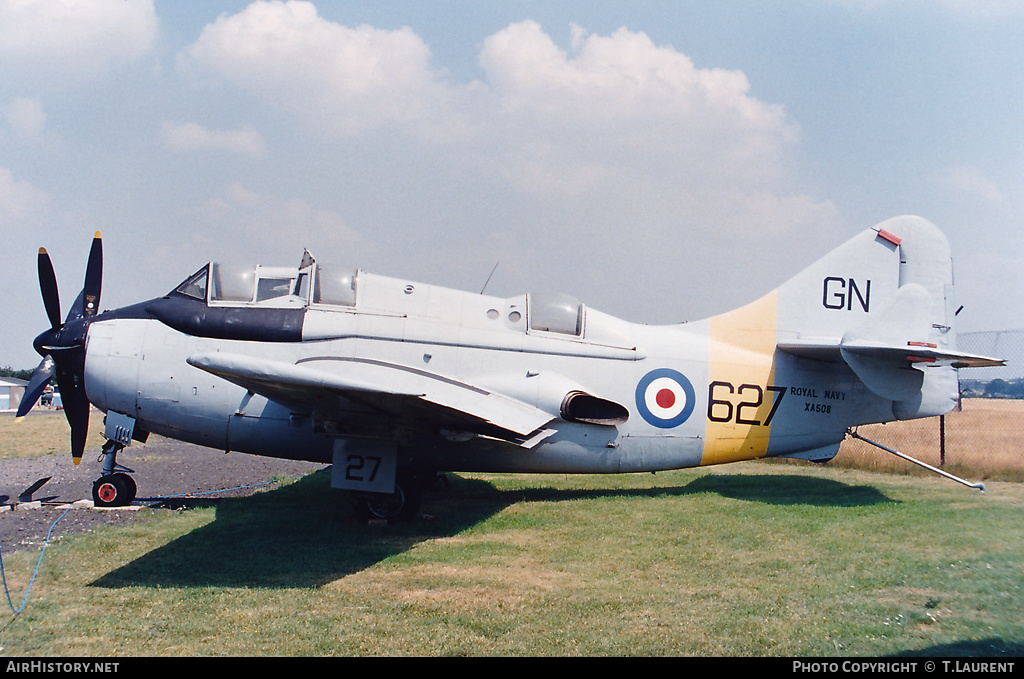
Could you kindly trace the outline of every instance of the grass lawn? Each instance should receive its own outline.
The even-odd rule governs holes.
[[[350,524],[347,494],[330,489],[327,474],[314,475],[273,491],[184,510],[148,510],[144,522],[61,539],[48,549],[25,611],[0,633],[0,655],[58,656],[247,655],[531,655],[870,656],[893,655],[1022,655],[1024,646],[1024,486],[996,481],[983,494],[937,478],[899,477],[854,470],[746,463],[709,469],[617,476],[460,475],[426,497],[423,509],[433,518],[391,527]],[[13,599],[20,601],[39,553],[27,550],[3,558]]]

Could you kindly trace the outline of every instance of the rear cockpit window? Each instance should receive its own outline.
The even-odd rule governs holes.
[[[530,329],[575,336],[581,336],[583,327],[583,305],[573,297],[563,294],[530,294],[528,304]]]
[[[312,303],[341,306],[356,306],[356,285],[357,277],[355,271],[343,268],[339,268],[317,264],[316,280],[313,293]]]

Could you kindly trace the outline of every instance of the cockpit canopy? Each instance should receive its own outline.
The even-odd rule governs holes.
[[[209,306],[229,306],[250,305],[285,308],[318,305],[353,307],[356,303],[357,271],[313,262],[304,267],[276,267],[245,265],[212,261],[180,284],[175,291],[183,295],[206,302]]]
[[[285,267],[211,262],[183,281],[168,298],[169,303],[153,307],[150,311],[168,325],[193,335],[230,338],[253,337],[263,340],[270,327],[289,328],[272,335],[279,340],[286,335],[302,339],[305,309],[354,311],[360,294],[374,309],[386,308],[415,316],[428,309],[410,296],[416,286],[404,285],[405,296],[388,297],[392,285],[375,285],[375,280],[389,280],[367,274],[363,276],[363,292],[359,292],[361,280],[359,270],[317,263],[307,251],[299,267]],[[584,305],[576,298],[563,294],[532,293],[508,299],[507,326],[509,330],[583,339],[586,321]],[[488,322],[501,316],[496,307],[481,311],[479,318],[458,316],[465,293],[438,289],[432,297],[434,304],[451,307],[453,322],[474,323],[489,328]],[[195,301],[206,305],[205,313],[196,314]],[[450,296],[451,304],[445,304],[443,295]]]
[[[583,329],[583,304],[575,298],[561,293],[530,293],[529,298],[529,323],[530,329],[556,333],[573,336],[581,336]]]

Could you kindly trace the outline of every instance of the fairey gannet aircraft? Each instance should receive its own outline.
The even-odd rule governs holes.
[[[135,498],[136,484],[115,462],[118,451],[151,433],[202,445],[258,455],[332,463],[332,487],[355,491],[367,516],[408,517],[416,507],[420,480],[441,471],[599,473],[659,471],[769,457],[829,460],[857,425],[940,415],[952,409],[958,397],[958,368],[1003,364],[1001,360],[957,351],[950,249],[940,230],[919,217],[899,217],[864,231],[778,288],[743,308],[704,320],[660,327],[624,322],[565,296],[527,294],[502,299],[397,279],[317,262],[307,252],[298,267],[205,265],[165,296],[100,314],[101,240],[95,234],[83,290],[62,322],[53,268],[44,248],[39,251],[40,285],[51,327],[34,341],[43,360],[30,383],[18,415],[28,412],[51,377],[56,377],[71,427],[72,455],[83,456],[90,402],[106,413],[103,476],[94,484],[94,500],[101,505],[125,504]]]

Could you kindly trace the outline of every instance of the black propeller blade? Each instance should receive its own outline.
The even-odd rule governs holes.
[[[102,244],[100,232],[96,231],[93,239],[87,264],[85,280],[82,292],[84,307],[82,313],[85,318],[92,318],[98,313],[101,288],[102,270]]]
[[[76,363],[68,369],[59,366],[57,373],[57,380],[60,391],[65,414],[71,429],[71,451],[74,464],[79,464],[84,452],[89,425],[90,404],[86,395],[84,385],[84,349],[75,357],[68,357]]]
[[[17,418],[24,417],[36,403],[55,373],[56,368],[52,357],[46,355],[34,372],[26,388],[25,394],[21,401],[16,416]]]
[[[40,248],[38,256],[38,272],[43,301],[46,312],[51,324],[51,330],[56,331],[61,327],[62,323],[60,317],[60,305],[57,284],[51,260],[45,248]]]
[[[102,273],[102,245],[100,232],[96,231],[88,258],[84,287],[64,320],[60,322],[60,305],[56,279],[49,256],[44,248],[39,249],[38,266],[41,293],[51,328],[38,336],[34,343],[35,350],[44,357],[30,380],[25,396],[18,410],[18,418],[26,415],[36,402],[48,383],[55,377],[59,388],[66,416],[71,428],[71,444],[73,461],[78,465],[83,454],[88,433],[90,405],[85,389],[84,378],[85,343],[88,326],[98,313]]]

